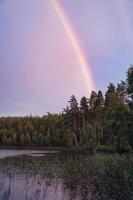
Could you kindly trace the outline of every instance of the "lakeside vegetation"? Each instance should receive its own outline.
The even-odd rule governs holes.
[[[59,194],[60,199],[71,199],[75,200],[80,199],[85,200],[89,199],[96,200],[115,200],[119,199],[124,200],[133,200],[133,158],[131,154],[126,155],[112,154],[114,155],[97,153],[93,155],[83,152],[79,153],[66,151],[68,152],[55,153],[43,156],[36,154],[36,156],[25,155],[21,156],[6,157],[5,159],[0,159],[0,170],[4,176],[1,180],[1,187],[0,196],[2,200],[7,199],[21,199],[21,194],[24,194],[23,199],[49,199],[54,199],[51,197],[51,193],[55,194],[55,191],[59,191],[56,194],[57,200]],[[67,197],[67,191],[69,195]]]
[[[91,150],[98,149],[114,149],[120,152],[127,152],[132,151],[133,147],[133,65],[131,65],[127,73],[126,81],[121,81],[116,87],[112,82],[108,86],[105,95],[101,91],[95,92],[93,90],[89,98],[85,97],[82,97],[79,103],[74,95],[72,95],[69,101],[69,105],[59,114],[53,114],[49,113],[46,115],[41,117],[37,116],[17,117],[0,117],[0,146],[33,147],[76,147],[87,148]]]

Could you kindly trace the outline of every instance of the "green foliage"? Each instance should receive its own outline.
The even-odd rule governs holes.
[[[96,145],[95,139],[94,130],[92,126],[90,125],[88,125],[84,131],[81,137],[80,143],[82,147],[84,147],[88,148],[92,150],[95,148],[95,143]]]
[[[128,98],[130,108],[133,110],[133,65],[131,65],[128,71],[127,76],[128,91],[129,99]]]
[[[3,118],[5,117],[0,118],[0,145],[3,146],[54,146],[67,146],[66,131],[64,128],[64,124],[63,117],[62,115],[56,115],[48,114],[48,115],[41,117],[13,117]]]
[[[85,96],[81,98],[80,103],[80,110],[83,114],[84,112],[85,117],[85,121],[88,120],[88,115],[89,109],[88,100]]]
[[[108,109],[112,110],[116,108],[117,106],[118,104],[119,106],[120,101],[119,97],[116,91],[115,87],[111,82],[108,87],[108,89],[105,95],[105,105]]]
[[[94,91],[93,90],[90,96],[89,103],[90,110],[92,111],[96,109],[97,99],[97,93]]]
[[[128,86],[128,93],[132,99],[133,102],[133,66],[132,64],[128,70],[127,80]]]
[[[72,94],[70,101],[69,100],[71,112],[73,113],[77,113],[78,111],[78,102],[75,96],[73,95]]]
[[[131,146],[130,146],[126,136],[116,136],[115,140],[116,138],[116,148],[117,152],[123,153],[124,152],[130,152],[131,150]]]
[[[119,98],[122,103],[126,103],[128,94],[128,87],[126,82],[125,81],[121,81],[121,82],[122,83],[118,84],[117,85],[116,91]]]
[[[98,93],[96,103],[96,107],[99,111],[100,110],[104,107],[104,98],[102,92],[103,91],[98,91]]]

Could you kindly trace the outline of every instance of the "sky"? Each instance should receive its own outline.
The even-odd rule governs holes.
[[[86,83],[82,68],[71,41],[66,31],[60,18],[52,5],[51,0],[0,0],[0,116],[22,116],[31,114],[34,115],[42,115],[48,112],[60,112],[66,106],[70,96],[74,94],[78,99],[84,95],[88,97],[90,93],[89,88]],[[132,37],[133,33],[133,0],[83,0],[58,0],[65,13],[66,18],[71,25],[72,29],[78,40],[78,44],[83,51],[87,62],[90,73],[89,75],[93,81],[96,92],[100,89],[105,92],[107,86],[109,82],[117,83],[125,79],[127,69],[133,61],[133,41]]]

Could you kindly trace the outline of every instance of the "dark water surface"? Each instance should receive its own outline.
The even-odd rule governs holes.
[[[112,155],[108,154],[99,154],[91,155],[86,152],[73,152],[67,151],[63,153],[62,152],[52,151],[51,152],[47,151],[15,150],[0,150],[0,200],[133,200],[133,159],[132,155],[120,155],[116,154]]]

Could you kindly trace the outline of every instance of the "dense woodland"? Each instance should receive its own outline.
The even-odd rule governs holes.
[[[133,147],[133,66],[132,64],[128,70],[126,80],[121,82],[115,86],[112,82],[108,85],[106,93],[104,94],[100,91],[96,92],[92,91],[89,98],[85,97],[81,98],[79,103],[74,95],[72,95],[69,101],[69,105],[59,114],[53,114],[49,113],[46,115],[41,117],[37,116],[19,117],[0,117],[0,146],[7,146],[34,147],[36,146],[41,147],[79,147],[93,149],[107,148],[114,149],[120,152],[127,151],[132,151]]]

